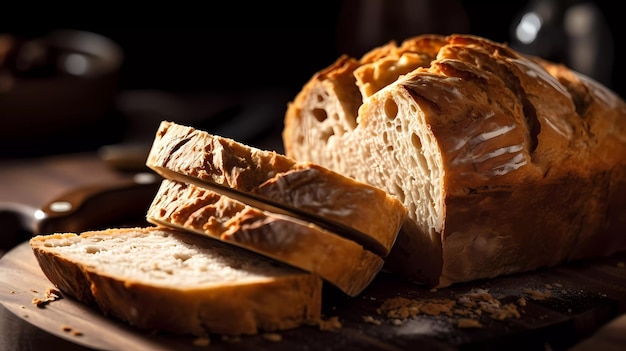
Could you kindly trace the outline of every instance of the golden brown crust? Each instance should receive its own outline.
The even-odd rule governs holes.
[[[297,162],[274,152],[256,149],[223,137],[216,136],[193,128],[164,121],[157,132],[146,165],[168,178],[177,179],[179,175],[196,178],[253,194],[258,197],[310,214],[316,215],[362,232],[376,244],[375,252],[383,257],[388,254],[395,241],[398,232],[406,216],[407,211],[399,200],[382,190],[341,175],[314,164]],[[178,179],[186,182],[190,179]],[[366,241],[359,244],[367,245]]]
[[[322,282],[317,276],[293,269],[291,274],[274,275],[270,271],[267,278],[250,281],[217,281],[211,284],[205,284],[190,282],[191,287],[178,287],[174,285],[151,284],[141,280],[136,281],[113,274],[101,265],[95,266],[86,259],[72,257],[56,251],[53,242],[64,239],[75,240],[76,234],[68,233],[33,237],[30,242],[33,252],[43,272],[61,291],[74,297],[79,301],[98,307],[105,315],[121,319],[141,329],[202,336],[214,333],[229,335],[255,334],[262,330],[271,331],[290,329],[318,320],[321,314]],[[207,249],[224,244],[191,234],[183,233],[170,229],[148,227],[144,228],[116,229],[83,233],[83,237],[99,236],[104,244],[109,239],[122,243],[128,235],[139,233],[146,235],[157,231],[167,233],[181,240]],[[241,255],[241,263],[250,257],[242,254],[240,249],[234,248],[235,255]],[[122,244],[108,247],[113,250],[121,248]],[[91,255],[85,252],[83,256]]]
[[[350,296],[355,296],[362,292],[376,276],[383,264],[382,258],[366,250],[361,246],[350,240],[344,239],[313,224],[254,208],[209,190],[192,185],[165,179],[148,210],[146,219],[153,224],[175,227],[215,238],[253,251],[318,275]]]
[[[325,76],[315,75],[295,98],[286,111],[283,139],[287,156],[302,161],[310,161],[382,188],[402,199],[409,210],[408,218],[386,263],[386,268],[403,273],[423,283],[440,287],[459,282],[530,270],[571,260],[606,255],[626,249],[626,237],[620,233],[626,226],[626,219],[620,214],[626,203],[626,105],[623,100],[605,87],[562,66],[538,58],[521,55],[505,45],[472,35],[451,35],[409,39],[401,47],[392,43],[373,50],[351,67],[361,81],[353,86],[341,86],[346,91],[361,86],[362,104],[352,109],[356,115],[337,110],[338,100]],[[414,60],[414,69],[396,77],[370,73],[388,66],[401,67],[400,56],[417,53],[424,61]],[[333,132],[346,125],[343,118],[358,122],[350,129]]]

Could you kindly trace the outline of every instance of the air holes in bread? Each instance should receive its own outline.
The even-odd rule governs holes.
[[[313,109],[312,112],[313,116],[315,117],[318,122],[322,122],[328,118],[326,117],[328,117],[325,109]]]
[[[326,99],[325,100],[325,96],[320,95],[322,94],[317,94],[316,96],[317,102],[322,103],[324,103]]]
[[[391,98],[386,100],[384,106],[385,116],[390,119],[394,119],[397,115],[399,110],[397,105],[395,101]]]
[[[416,151],[420,151],[422,148],[422,143],[420,138],[414,133],[412,133],[411,138],[411,142]]]
[[[334,133],[333,129],[327,128],[323,130],[322,129],[322,133],[320,133],[320,138],[326,141],[332,136],[334,135]]]
[[[95,254],[99,252],[100,252],[100,248],[97,246],[86,246],[85,248],[85,252],[89,254]]]

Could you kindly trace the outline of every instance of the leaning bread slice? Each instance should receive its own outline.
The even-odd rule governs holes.
[[[287,210],[289,215],[305,218],[335,233],[356,241],[383,257],[389,254],[408,211],[399,200],[382,190],[311,163],[299,163],[275,152],[257,149],[226,138],[167,121],[162,121],[145,164],[165,177],[202,186],[215,185],[223,187],[220,191],[235,191],[228,196],[244,195],[246,203],[265,209],[270,205],[272,213]]]
[[[42,235],[31,238],[30,244],[43,273],[63,292],[100,309],[104,315],[120,319],[140,329],[203,336],[215,333],[227,335],[255,334],[261,331],[285,330],[318,320],[321,314],[322,280],[314,275],[219,241],[167,228],[146,227],[102,230],[86,232],[79,235],[72,233]]]
[[[314,224],[283,215],[260,210],[210,190],[190,184],[164,179],[147,212],[147,220],[154,224],[173,227],[213,237],[232,244],[237,245],[318,275],[350,296],[357,295],[370,284],[385,263],[381,257],[365,249],[355,242],[325,230]]]

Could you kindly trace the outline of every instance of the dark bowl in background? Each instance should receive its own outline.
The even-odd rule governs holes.
[[[85,145],[85,141],[94,140],[107,132],[106,126],[116,94],[120,68],[123,61],[123,50],[113,41],[99,34],[77,30],[57,30],[39,38],[17,38],[8,34],[0,35],[0,157],[36,155],[75,149],[75,145]]]

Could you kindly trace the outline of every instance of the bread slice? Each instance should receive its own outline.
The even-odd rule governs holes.
[[[147,212],[146,219],[153,224],[173,227],[209,236],[250,250],[316,274],[350,296],[357,296],[371,283],[383,265],[383,259],[355,242],[325,230],[314,224],[283,215],[260,210],[207,189],[190,184],[164,179]]]
[[[626,105],[621,98],[602,85],[563,66],[520,54],[505,45],[471,35],[429,36],[410,38],[399,46],[393,42],[371,51],[359,60],[344,56],[312,77],[288,106],[285,117],[283,139],[286,155],[302,162],[309,161],[383,189],[399,198],[408,209],[408,218],[384,267],[431,286],[442,287],[455,283],[548,267],[566,261],[602,256],[625,250],[626,206]]]
[[[82,302],[98,307],[104,315],[121,319],[136,327],[147,330],[204,336],[214,333],[229,335],[255,334],[261,331],[275,331],[293,328],[319,320],[321,314],[322,280],[317,276],[219,241],[167,228],[147,227],[92,231],[79,234],[69,233],[34,236],[29,243],[44,274],[63,292]]]
[[[288,215],[304,218],[335,233],[356,241],[382,257],[387,256],[407,215],[407,210],[398,199],[378,188],[363,183],[311,163],[301,163],[272,151],[260,150],[226,138],[164,120],[160,125],[145,164],[164,177],[203,186],[207,183],[222,186],[224,191],[233,190],[247,194],[246,203],[256,206],[271,206],[273,213],[285,210]],[[232,197],[238,194],[228,194]]]

